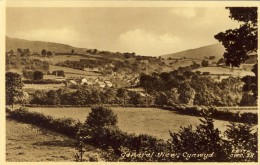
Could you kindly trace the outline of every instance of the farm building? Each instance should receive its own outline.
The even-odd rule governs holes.
[[[96,84],[94,85],[100,86],[98,87],[104,88],[106,85],[104,82],[98,81],[94,83]]]
[[[114,85],[109,81],[105,81],[106,86],[111,87]]]

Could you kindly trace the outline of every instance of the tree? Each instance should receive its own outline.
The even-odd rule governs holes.
[[[42,49],[41,54],[42,56],[46,56],[47,52],[45,49]]]
[[[87,90],[81,88],[79,89],[75,92],[73,92],[72,97],[74,99],[72,99],[74,102],[74,104],[79,105],[83,105],[88,103],[89,102],[91,101],[87,98],[90,98],[90,92]]]
[[[201,123],[195,127],[195,129],[190,125],[187,127],[181,127],[180,131],[177,133],[173,133],[170,131],[171,140],[170,138],[169,143],[174,150],[178,153],[185,153],[185,152],[190,153],[197,154],[204,153],[213,154],[215,155],[206,159],[207,162],[214,161],[226,161],[230,154],[229,150],[227,149],[228,147],[228,143],[230,143],[225,141],[221,138],[221,134],[220,131],[216,128],[214,128],[214,121],[210,118],[204,115],[204,119],[199,119]],[[202,157],[200,158],[191,157],[190,159],[185,158],[183,154],[181,154],[179,158],[176,158],[183,161],[183,160],[194,161],[205,161]]]
[[[71,51],[71,54],[75,54],[73,53],[75,52],[73,48]]]
[[[201,63],[202,66],[204,67],[208,67],[209,66],[209,62],[205,60],[204,59]]]
[[[22,92],[20,96],[15,98],[15,102],[20,104],[24,104],[23,105],[29,102],[29,94],[27,92],[23,91]]]
[[[190,85],[189,83],[185,82],[181,84],[179,88],[179,91],[178,91],[180,94],[179,98],[181,103],[188,104],[192,105],[195,97],[196,92],[195,91]]]
[[[52,74],[53,75],[65,77],[65,74],[63,70],[55,70],[57,71],[53,71]]]
[[[237,67],[246,60],[249,59],[249,54],[252,53],[257,52],[258,46],[258,30],[257,21],[258,23],[257,16],[257,7],[229,7],[226,9],[229,9],[230,13],[230,18],[238,21],[242,23],[239,28],[235,29],[230,29],[224,32],[221,32],[214,36],[220,43],[221,41],[223,45],[226,49],[224,53],[224,57],[226,60],[226,65],[229,65]],[[245,85],[249,87],[247,90],[253,91],[255,99],[257,99],[258,84],[257,82],[258,78],[257,71],[257,64],[255,64],[253,71],[255,74],[255,78],[252,78],[251,81],[244,81]],[[247,84],[252,83],[256,85]]]
[[[228,10],[229,8],[230,14],[230,18],[244,23],[237,29],[230,29],[224,32],[221,32],[214,36],[220,43],[221,41],[223,45],[226,49],[224,53],[224,58],[226,59],[226,63],[227,65],[238,66],[243,62],[249,58],[249,54],[257,51],[257,46],[258,42],[257,35],[258,37],[257,18],[257,7],[227,7]]]
[[[248,93],[244,93],[240,102],[240,106],[256,106],[257,104],[255,99],[254,96]]]
[[[116,126],[117,122],[117,115],[110,109],[106,107],[98,106],[96,106],[91,108],[91,111],[87,118],[85,122],[85,125],[89,126],[90,128],[93,127],[99,127],[112,126]]]
[[[6,84],[6,104],[8,105],[12,105],[12,109],[16,100],[18,100],[17,98],[21,97],[23,94],[22,90],[23,84],[21,79],[21,75],[20,75],[16,73],[11,72],[7,72],[6,75],[5,86]]]
[[[123,103],[125,106],[126,100],[127,98],[128,100],[129,96],[127,90],[124,88],[119,88],[117,91],[116,97],[117,95],[118,98],[122,98],[123,99]]]
[[[33,104],[38,104],[43,105],[47,104],[47,95],[45,91],[41,90],[36,90],[33,94],[33,95],[32,99],[30,103]]]
[[[51,90],[47,92],[47,104],[50,105],[59,105],[60,103],[60,98],[58,94],[55,90]]]
[[[129,95],[130,99],[129,97],[129,103],[135,105],[139,104],[143,104],[144,102],[141,95],[138,93],[134,91],[129,91]]]
[[[171,103],[178,103],[179,101],[179,97],[180,95],[177,88],[172,88],[170,92],[169,93],[170,98],[169,98]]]
[[[34,80],[42,80],[43,78],[43,73],[40,71],[35,71],[33,77]]]
[[[20,54],[23,53],[22,49],[21,48],[17,48],[17,52]]]
[[[50,51],[46,51],[48,52],[46,53],[48,57],[50,57],[54,54]]]
[[[27,79],[33,79],[34,77],[34,72],[29,70],[23,70],[23,77]]]
[[[105,92],[104,94],[106,98],[107,103],[109,104],[111,101],[111,100],[115,98],[116,94],[116,93],[115,89],[111,88],[108,88]]]
[[[168,105],[169,99],[169,97],[163,92],[159,92],[155,99],[155,104],[158,105]]]

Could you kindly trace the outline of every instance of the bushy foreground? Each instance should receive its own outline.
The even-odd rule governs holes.
[[[148,135],[141,135],[129,134],[120,130],[117,126],[117,117],[112,110],[106,107],[98,106],[92,108],[92,111],[83,124],[71,119],[55,119],[49,116],[45,116],[39,113],[29,112],[23,108],[18,109],[13,111],[7,110],[9,118],[43,127],[66,135],[75,138],[77,141],[77,149],[79,153],[79,162],[84,156],[84,147],[82,144],[87,143],[101,148],[108,152],[104,152],[103,157],[108,161],[118,161],[153,162],[157,161],[164,162],[182,162],[186,161],[191,162],[256,162],[258,153],[257,144],[257,133],[252,130],[253,125],[247,124],[241,124],[231,123],[223,134],[216,128],[214,128],[213,120],[205,115],[200,124],[196,126],[181,127],[179,132],[176,133],[170,132],[170,139],[167,141],[160,140]]]

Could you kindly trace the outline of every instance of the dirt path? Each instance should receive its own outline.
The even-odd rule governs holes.
[[[6,124],[6,161],[16,162],[41,161],[75,161],[74,156],[76,152],[74,148],[75,141],[71,139],[62,135],[27,124],[22,123],[7,119]],[[87,149],[90,154],[91,151],[91,155],[98,155],[97,150],[93,147],[87,145]]]

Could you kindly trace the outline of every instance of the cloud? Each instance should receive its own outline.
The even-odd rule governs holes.
[[[174,8],[170,10],[170,12],[178,16],[186,18],[192,18],[196,17],[196,12],[195,8]]]
[[[126,51],[133,51],[137,53],[137,54],[146,55],[160,55],[169,53],[173,52],[173,51],[180,42],[180,38],[170,35],[172,34],[167,34],[157,35],[153,33],[146,31],[142,29],[134,29],[136,30],[131,30],[124,33],[120,35],[119,40],[120,45],[121,45],[125,52]]]

